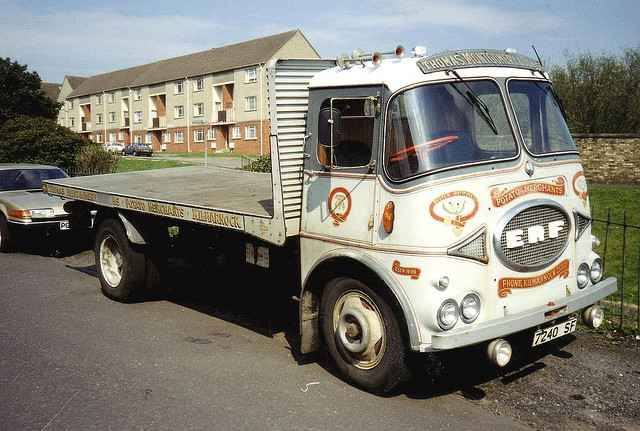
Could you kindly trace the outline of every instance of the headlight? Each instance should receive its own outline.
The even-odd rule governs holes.
[[[602,278],[603,273],[602,260],[599,258],[597,258],[592,262],[590,272],[589,274],[591,282],[595,284],[596,283]]]
[[[50,218],[54,217],[54,210],[49,208],[45,209],[39,209],[29,210],[32,219],[35,219]]]
[[[590,272],[589,268],[587,264],[583,262],[578,268],[577,273],[577,284],[579,289],[584,289],[582,288],[586,287],[589,281],[589,274]]]
[[[461,303],[460,312],[461,310],[461,317],[462,321],[466,323],[470,323],[474,321],[478,317],[480,310],[480,299],[476,293],[472,293],[465,296]]]
[[[459,315],[459,310],[458,305],[454,299],[448,299],[443,302],[438,311],[437,318],[439,326],[444,330],[448,330],[454,327],[457,322]]]

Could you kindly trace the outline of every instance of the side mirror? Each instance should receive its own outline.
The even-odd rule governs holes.
[[[329,148],[332,142],[331,137],[333,132],[333,145],[336,146],[340,143],[340,135],[341,115],[339,109],[324,108],[320,110],[319,117],[318,130],[319,144],[324,147]]]

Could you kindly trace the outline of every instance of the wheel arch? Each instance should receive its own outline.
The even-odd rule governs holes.
[[[325,255],[315,263],[305,278],[300,298],[300,321],[301,347],[302,353],[309,353],[319,349],[321,337],[319,326],[320,304],[323,291],[328,282],[339,277],[350,277],[358,280],[368,285],[388,301],[398,320],[403,337],[412,350],[418,350],[419,342],[418,324],[412,311],[409,299],[400,285],[390,273],[376,260],[367,254],[359,251],[351,250],[336,250]]]
[[[110,209],[99,209],[95,217],[94,224],[96,230],[104,220],[111,218],[120,220],[124,227],[129,241],[133,244],[141,245],[145,245],[149,242],[145,238],[146,234],[145,230],[141,227],[141,223],[138,223],[133,217],[129,217],[121,211]]]

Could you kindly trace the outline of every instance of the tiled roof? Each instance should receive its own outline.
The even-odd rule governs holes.
[[[71,87],[73,89],[77,88],[81,83],[88,79],[89,78],[84,77],[80,77],[76,76],[66,75],[66,77],[65,77],[67,81]]]
[[[142,86],[184,78],[231,70],[265,62],[272,58],[281,47],[300,31],[296,29],[287,32],[195,53],[159,61],[90,77],[74,90],[68,97],[77,97],[124,88]]]
[[[53,83],[41,82],[41,88],[45,95],[49,98],[55,101],[57,101],[57,99],[60,93],[61,88],[61,84]]]

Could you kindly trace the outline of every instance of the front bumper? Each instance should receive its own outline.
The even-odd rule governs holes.
[[[501,337],[535,327],[548,322],[562,317],[587,307],[613,293],[617,290],[617,279],[612,276],[589,287],[578,293],[554,302],[553,306],[547,305],[535,308],[519,314],[513,315],[479,324],[476,326],[449,332],[432,335],[432,350],[447,350],[471,345]],[[556,312],[551,319],[544,314],[561,308],[561,312]]]

